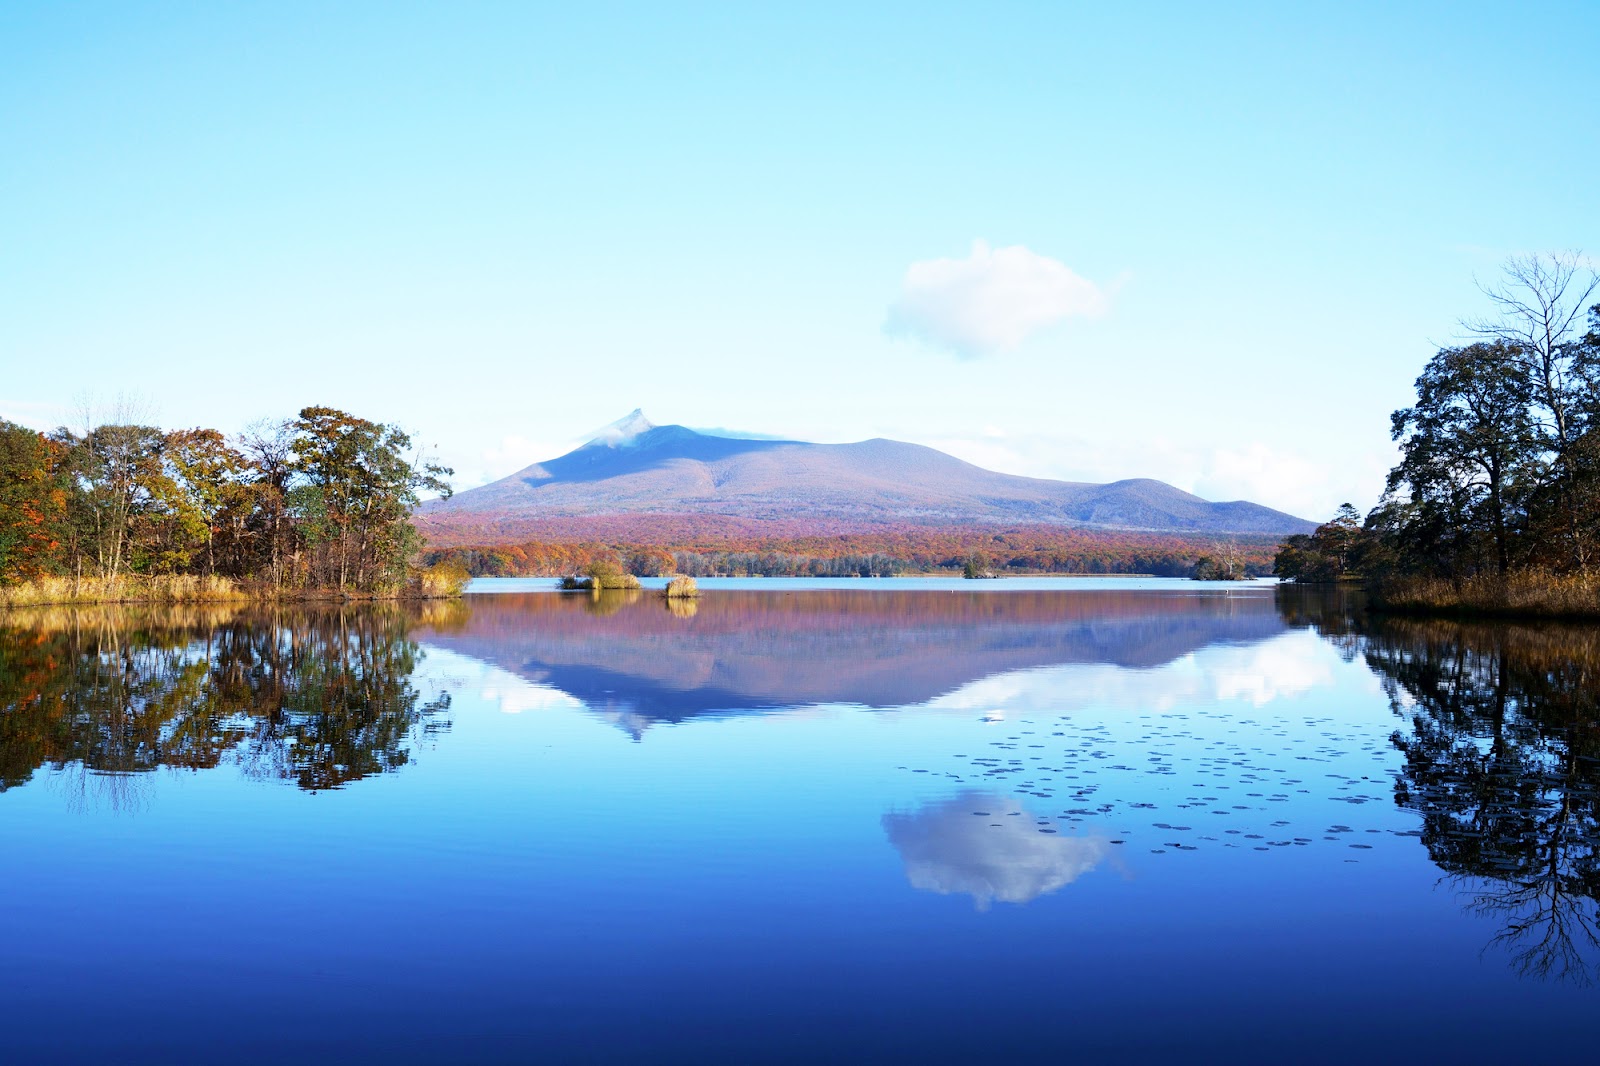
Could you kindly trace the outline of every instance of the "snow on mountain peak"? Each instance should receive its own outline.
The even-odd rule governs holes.
[[[599,430],[588,443],[592,445],[600,445],[616,447],[626,444],[656,427],[644,415],[641,409],[635,409],[627,415]]]

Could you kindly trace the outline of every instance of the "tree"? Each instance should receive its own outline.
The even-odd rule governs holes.
[[[1389,475],[1387,490],[1391,495],[1402,488],[1418,510],[1419,530],[1448,530],[1461,539],[1450,554],[1457,558],[1474,554],[1472,540],[1486,534],[1492,539],[1494,566],[1501,575],[1511,569],[1514,529],[1525,515],[1525,496],[1537,484],[1541,429],[1530,409],[1535,387],[1525,373],[1527,365],[1522,353],[1511,344],[1498,341],[1440,350],[1416,380],[1417,402],[1392,415],[1393,438],[1402,442],[1402,461]]]
[[[1526,400],[1539,451],[1548,466],[1554,501],[1563,522],[1569,564],[1586,570],[1594,551],[1593,539],[1583,534],[1583,516],[1575,489],[1582,472],[1575,467],[1575,445],[1593,425],[1595,398],[1593,366],[1588,357],[1592,349],[1577,338],[1578,327],[1592,297],[1600,290],[1600,275],[1587,268],[1581,254],[1572,252],[1512,257],[1505,265],[1504,277],[1497,285],[1481,286],[1497,314],[1463,323],[1470,332],[1503,349],[1527,391]]]
[[[175,523],[182,538],[185,562],[193,551],[203,556],[202,570],[206,574],[216,573],[219,561],[219,536],[230,557],[237,555],[251,503],[245,455],[228,444],[222,434],[214,429],[198,429],[169,432],[164,446],[169,476],[177,490],[173,505]]]
[[[158,428],[142,425],[121,423],[96,426],[80,437],[65,428],[57,431],[53,440],[66,452],[66,467],[74,487],[69,506],[75,554],[91,552],[99,574],[115,579],[128,568],[135,539],[147,520],[158,514],[176,493],[164,467],[165,434]]]
[[[298,485],[290,491],[290,504],[313,551],[314,579],[342,590],[351,587],[367,590],[394,587],[402,580],[408,559],[421,545],[420,537],[407,519],[419,501],[418,491],[429,490],[448,498],[451,490],[444,478],[454,471],[407,454],[412,445],[410,437],[395,426],[371,422],[332,408],[308,406],[290,426]]]
[[[1364,575],[1372,553],[1375,538],[1363,525],[1360,514],[1349,502],[1342,504],[1333,519],[1317,528],[1313,533],[1292,535],[1285,539],[1274,560],[1273,572],[1283,578],[1300,582],[1326,582]]]
[[[1246,580],[1250,576],[1243,558],[1236,545],[1230,542],[1214,541],[1211,547],[1211,552],[1199,557],[1190,575],[1194,580],[1209,581],[1229,581]]]
[[[39,432],[0,419],[0,583],[26,580],[46,573],[56,564],[66,513],[66,487],[57,470],[61,449]]]
[[[289,507],[289,494],[295,473],[294,436],[289,422],[260,421],[247,428],[240,441],[248,472],[246,487],[248,502],[244,533],[245,541],[246,571],[263,569],[272,588],[281,588],[286,582],[295,557],[295,535]]]

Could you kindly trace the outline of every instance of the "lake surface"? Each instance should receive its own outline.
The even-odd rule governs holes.
[[[460,603],[339,610],[44,610],[0,615],[0,922],[5,952],[4,1059],[19,1062],[789,1062],[1525,1060],[1588,1049],[1599,999],[1595,901],[1600,897],[1600,629],[1374,620],[1350,600],[1283,588],[1148,581],[947,582],[725,583],[689,604],[645,594],[568,595],[490,582]]]

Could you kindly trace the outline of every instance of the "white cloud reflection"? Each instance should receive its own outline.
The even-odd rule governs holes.
[[[1012,797],[968,790],[946,801],[925,805],[915,812],[889,812],[881,820],[889,841],[900,853],[909,883],[916,889],[943,894],[970,895],[979,910],[986,910],[995,901],[1022,904],[1064,887],[1099,865],[1111,851],[1105,838],[1072,836],[1043,832],[1038,819]]]
[[[1289,632],[1265,641],[1244,645],[1214,644],[1158,667],[1134,669],[1108,664],[1074,664],[1013,672],[980,679],[927,703],[930,709],[995,714],[1058,711],[1098,705],[1167,711],[1204,702],[1247,702],[1256,707],[1335,684],[1337,651],[1310,632]]]

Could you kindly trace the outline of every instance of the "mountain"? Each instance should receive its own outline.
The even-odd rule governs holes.
[[[430,531],[445,531],[454,525],[513,527],[520,521],[610,516],[715,515],[746,519],[861,524],[1037,524],[1145,531],[1276,535],[1311,531],[1311,522],[1246,501],[1213,503],[1153,479],[1131,479],[1102,485],[1022,477],[989,471],[928,447],[883,439],[841,444],[715,436],[676,425],[655,426],[638,409],[572,452],[423,508],[422,525]]]

